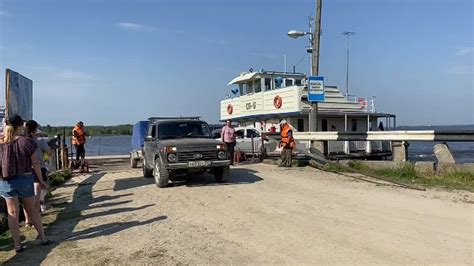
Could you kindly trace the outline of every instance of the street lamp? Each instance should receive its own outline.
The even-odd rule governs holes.
[[[311,34],[310,32],[305,32],[294,30],[292,30],[287,33],[289,37],[294,38],[296,38]]]
[[[290,37],[295,39],[301,37],[308,35],[309,37],[310,46],[309,47],[307,50],[308,53],[312,53],[314,48],[313,45],[314,45],[313,40],[312,26],[313,22],[313,18],[309,17],[309,31],[307,32],[295,30],[291,30],[286,34]],[[315,64],[313,58],[313,56],[311,56],[310,60],[311,71],[311,75],[317,75],[317,73],[314,73],[314,68]]]
[[[318,6],[316,14],[318,19],[316,20],[317,24],[314,33],[312,27],[314,22],[313,18],[309,17],[309,31],[307,32],[292,30],[288,32],[288,37],[295,38],[302,37],[308,34],[309,38],[310,45],[307,51],[309,53],[311,53],[310,62],[310,76],[317,76],[319,73],[319,48],[320,26],[320,13],[321,7],[320,2],[323,0],[318,0]],[[311,102],[311,111],[309,115],[309,131],[318,131],[318,102]]]
[[[348,99],[349,93],[349,57],[350,37],[356,34],[354,33],[356,32],[345,31],[347,32],[343,32],[343,35],[346,36],[347,40],[347,52],[346,69],[346,99]]]

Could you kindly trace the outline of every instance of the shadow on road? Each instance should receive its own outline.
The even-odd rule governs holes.
[[[264,180],[255,174],[257,172],[253,170],[240,168],[232,168],[230,176],[227,182],[220,183],[216,182],[216,181],[213,175],[208,173],[201,175],[193,176],[189,178],[185,181],[177,181],[169,185],[172,186],[180,186],[185,185],[188,187],[216,186],[237,185],[250,184],[258,182]]]
[[[113,189],[115,191],[126,190],[144,186],[152,184],[154,184],[154,179],[152,178],[145,178],[142,176],[139,176],[135,177],[123,179],[120,179],[115,181],[115,185]]]
[[[102,178],[106,174],[93,174],[78,185],[73,194],[73,199],[71,203],[66,203],[62,202],[55,206],[55,198],[52,199],[51,204],[55,207],[65,207],[59,213],[53,223],[49,225],[46,231],[49,238],[52,242],[47,246],[41,246],[38,240],[31,241],[24,243],[27,247],[24,252],[16,254],[13,258],[6,262],[6,264],[19,265],[37,265],[44,261],[50,252],[63,241],[84,239],[110,235],[133,227],[149,224],[167,219],[167,216],[162,215],[145,221],[138,221],[116,222],[96,226],[77,232],[73,231],[81,220],[108,215],[123,213],[129,213],[134,211],[151,207],[151,204],[137,207],[117,208],[90,214],[82,215],[83,210],[90,209],[117,206],[129,203],[132,200],[125,200],[117,202],[106,202],[113,200],[134,195],[132,193],[110,196],[105,196],[93,197],[93,185]]]
[[[144,225],[163,220],[167,219],[167,216],[160,216],[141,222],[137,221],[125,222],[117,222],[105,224],[84,230],[77,232],[73,233],[67,240],[77,240],[94,238],[95,237],[111,235],[118,232],[134,227]]]

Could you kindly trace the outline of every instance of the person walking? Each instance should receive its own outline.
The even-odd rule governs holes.
[[[72,134],[72,144],[75,146],[76,150],[76,161],[83,160],[84,160],[85,156],[85,148],[84,146],[86,142],[86,134],[83,122],[79,121],[75,126],[73,129]]]
[[[8,120],[7,124],[13,128],[13,134],[6,135],[0,146],[1,166],[0,193],[6,202],[8,214],[8,223],[10,231],[14,244],[14,248],[17,253],[23,251],[24,248],[21,243],[19,227],[19,198],[21,198],[32,223],[37,231],[42,245],[48,245],[50,242],[45,234],[40,215],[38,210],[35,205],[33,174],[32,169],[39,178],[39,182],[43,188],[47,188],[47,184],[43,180],[39,162],[34,152],[38,146],[32,139],[21,135],[23,128],[23,119],[19,116],[15,115]]]
[[[34,120],[30,120],[25,123],[26,131],[26,136],[30,138],[35,142],[38,147],[35,152],[35,155],[38,160],[40,164],[43,182],[47,183],[47,177],[48,171],[46,165],[46,163],[43,158],[45,153],[51,156],[51,150],[45,140],[37,136],[38,127],[39,127],[38,123]],[[34,187],[36,203],[36,209],[41,212],[46,209],[44,202],[44,196],[47,190],[43,189],[39,180],[38,176],[34,174]],[[26,226],[32,226],[28,213],[27,213],[25,209],[25,222]]]
[[[234,149],[236,145],[236,139],[235,130],[232,126],[230,120],[227,120],[225,126],[222,128],[221,132],[221,136],[222,140],[226,145],[228,153],[230,160],[230,164],[233,165],[234,163]]]
[[[286,120],[281,120],[280,124],[281,128],[281,133],[280,131],[281,138],[281,142],[280,144],[282,148],[281,157],[282,161],[281,162],[280,167],[291,167],[292,161],[292,152],[296,145],[296,143],[293,137],[293,132],[291,127],[287,122]]]

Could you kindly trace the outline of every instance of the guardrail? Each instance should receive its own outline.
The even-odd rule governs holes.
[[[408,141],[435,141],[458,142],[470,142],[474,141],[474,131],[447,131],[425,130],[418,131],[380,131],[358,132],[294,132],[294,137],[297,141],[304,142],[311,147],[318,150],[327,156],[335,152],[349,155],[361,152],[366,155],[372,155],[381,152],[384,159],[386,155],[390,155],[393,161],[406,161],[408,157]],[[341,144],[343,141],[343,147],[335,147],[335,143]]]
[[[421,131],[380,131],[358,132],[294,132],[294,137],[296,140],[313,141],[380,141],[384,140],[389,141],[456,141],[467,142],[474,141],[474,131],[445,131],[423,130]]]

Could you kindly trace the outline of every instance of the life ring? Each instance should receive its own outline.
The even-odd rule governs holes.
[[[362,110],[366,108],[367,106],[367,100],[364,98],[358,98],[358,102],[360,105],[359,109]]]
[[[231,115],[232,115],[233,111],[233,107],[232,104],[228,104],[227,109],[228,114]]]
[[[282,98],[278,95],[276,96],[275,97],[273,103],[276,109],[280,109],[282,105]]]

